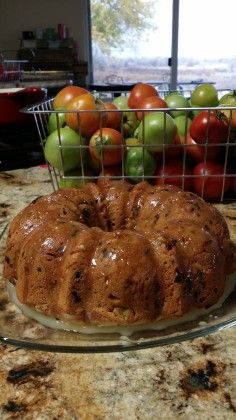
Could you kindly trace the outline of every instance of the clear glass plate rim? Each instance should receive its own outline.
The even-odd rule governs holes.
[[[83,346],[52,344],[47,344],[31,341],[15,339],[10,337],[6,337],[0,333],[0,341],[4,344],[8,344],[17,347],[40,351],[64,353],[102,353],[130,351],[155,348],[156,347],[161,347],[167,345],[175,344],[201,337],[207,336],[225,329],[236,326],[236,317],[218,324],[199,329],[195,331],[185,333],[181,335],[176,335],[172,337],[161,338],[156,340],[142,341],[134,343],[131,340],[130,344],[123,345],[119,344],[88,346]]]

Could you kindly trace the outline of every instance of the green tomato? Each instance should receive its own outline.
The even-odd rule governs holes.
[[[119,96],[115,98],[114,97],[113,103],[117,108],[121,110],[123,109],[127,109],[129,108],[128,103],[128,96],[121,95]]]
[[[220,100],[219,101],[219,106],[236,106],[236,91],[234,90],[222,96]]]
[[[122,113],[122,117],[123,133],[124,138],[127,138],[134,135],[135,131],[137,128],[139,124],[139,122],[134,112],[130,111],[128,111]]]
[[[135,112],[134,112],[130,110],[129,112],[128,102],[128,98],[127,96],[119,95],[121,96],[114,98],[113,102],[118,109],[121,110],[127,109],[127,111],[122,112],[122,124],[123,134],[124,138],[132,137],[139,124],[139,121],[136,116]]]
[[[82,173],[81,170],[73,170],[65,173],[65,178],[60,178],[59,183],[59,188],[80,188],[84,186],[86,184],[94,180],[92,179],[87,179],[82,177]],[[85,176],[92,176],[92,172],[87,170],[85,172]]]
[[[86,181],[81,179],[65,178],[61,178],[59,182],[59,187],[60,189],[65,188],[79,188],[83,187],[86,183]]]
[[[219,101],[218,98],[218,93],[216,89],[213,85],[209,84],[205,83],[207,84],[202,84],[197,86],[193,91],[191,95],[191,106],[194,107],[212,107],[217,106]]]
[[[49,134],[58,129],[58,124],[60,129],[62,126],[63,128],[66,124],[65,119],[65,113],[61,112],[52,112],[49,117],[47,126]],[[58,123],[57,121],[58,119]]]
[[[135,146],[140,145],[140,143],[137,138],[133,137],[128,137],[130,138],[125,139],[125,142],[127,146],[127,150],[128,150]]]
[[[203,111],[199,110],[191,109],[190,115],[192,119],[196,116],[201,112]],[[192,109],[193,108],[198,107],[198,105],[191,104]]]
[[[152,146],[147,148],[150,152],[160,152],[163,148],[163,144],[172,144],[174,140],[176,133],[176,125],[174,119],[167,113],[156,111],[158,112],[152,112],[146,115],[139,125],[138,134],[138,140],[145,145]]]
[[[138,129],[140,122],[134,131],[133,136],[134,138],[138,138]]]
[[[65,172],[79,167],[81,166],[81,150],[80,145],[84,144],[84,139],[76,132],[67,126],[60,129],[60,140],[59,139],[58,130],[56,130],[47,137],[44,148],[45,157],[50,164],[57,169]],[[60,141],[63,147],[60,149]]]
[[[143,176],[151,177],[154,175],[156,168],[156,162],[154,157],[146,150],[142,147],[133,147],[129,149],[126,155],[124,169],[125,173],[129,178],[135,182],[139,182],[143,180]]]
[[[179,93],[175,92],[170,92],[165,98],[165,102],[166,102],[168,107],[171,108],[188,108],[189,106],[189,102],[184,96]],[[172,117],[175,117],[183,115],[185,116],[186,115],[186,111],[185,110],[181,110],[177,111],[171,110],[169,112]]]
[[[192,122],[192,120],[188,117],[184,115],[180,115],[175,118],[175,122],[177,127],[177,131],[180,137],[185,137],[187,133]]]
[[[236,107],[236,90],[233,90],[221,97],[219,104],[220,107]],[[223,112],[225,116],[229,119],[230,123],[231,133],[236,130],[236,111],[234,108],[233,110],[225,109],[226,110],[221,109],[221,112]]]

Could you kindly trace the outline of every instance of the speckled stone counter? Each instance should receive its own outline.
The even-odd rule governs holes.
[[[70,354],[48,353],[20,349],[10,346],[0,345],[1,358],[0,367],[0,419],[54,419],[78,420],[83,419],[128,419],[133,420],[140,419],[236,419],[236,327],[213,334],[207,337],[155,349],[103,354]],[[0,233],[12,216],[37,196],[51,192],[52,189],[47,170],[43,168],[28,169],[0,173]],[[232,236],[236,241],[236,204],[218,206],[228,221]],[[4,301],[0,301],[0,310],[4,310]]]

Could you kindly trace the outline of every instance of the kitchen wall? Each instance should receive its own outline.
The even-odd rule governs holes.
[[[87,0],[0,0],[0,18],[1,22],[0,27],[0,50],[15,50],[19,47],[20,43],[21,34],[23,30],[27,30],[31,31],[37,28],[57,27],[57,23],[64,23],[69,29],[69,36],[73,37],[77,43],[78,47],[78,59],[87,61],[88,59],[86,52],[86,6]]]

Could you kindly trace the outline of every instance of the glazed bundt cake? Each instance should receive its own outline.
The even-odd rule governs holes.
[[[15,286],[17,298],[22,303],[44,314],[63,320],[77,322],[82,325],[141,325],[174,318],[180,318],[194,308],[209,308],[215,304],[223,294],[227,284],[227,275],[235,271],[235,250],[230,238],[226,222],[216,208],[191,192],[182,192],[179,188],[172,186],[153,186],[144,181],[134,186],[125,181],[99,180],[97,184],[91,183],[80,189],[65,189],[37,199],[17,215],[11,223],[6,248],[4,270],[4,278]]]

